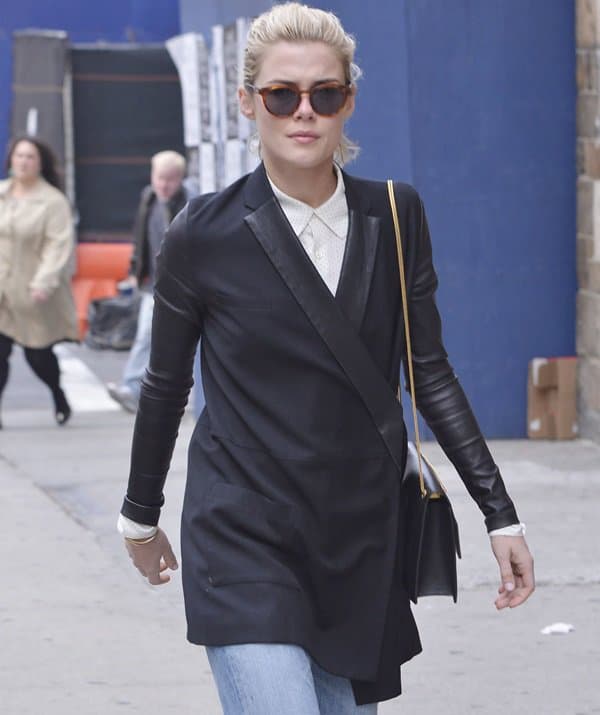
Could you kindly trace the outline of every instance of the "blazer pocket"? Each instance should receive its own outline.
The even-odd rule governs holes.
[[[293,562],[299,557],[294,544],[295,534],[292,523],[292,510],[289,506],[275,502],[251,490],[217,481],[207,496],[203,516],[203,541],[209,576],[209,583],[215,587],[240,583],[269,582],[300,589],[292,567]]]

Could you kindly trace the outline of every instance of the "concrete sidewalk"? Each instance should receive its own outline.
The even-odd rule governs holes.
[[[65,429],[56,428],[48,411],[18,409],[3,414],[5,429],[0,432],[0,552],[3,564],[0,595],[0,712],[7,715],[109,715],[126,712],[218,715],[220,710],[203,649],[187,645],[179,573],[168,586],[152,589],[133,570],[114,527],[126,481],[132,417],[121,412],[79,413]],[[513,612],[496,613],[493,604],[498,579],[481,516],[438,448],[430,445],[425,449],[447,483],[461,528],[463,555],[459,573],[460,590],[458,606],[447,599],[424,599],[415,610],[426,652],[403,668],[404,696],[380,706],[380,714],[433,715],[505,715],[510,711],[546,715],[587,715],[600,712],[600,568],[596,510],[600,500],[600,448],[589,443],[534,443],[523,441],[490,444],[525,523],[535,559],[539,589],[529,603]],[[161,523],[176,543],[184,481],[185,451],[194,422],[185,417],[166,490],[167,503]],[[539,630],[557,620],[574,624],[575,631],[565,636],[542,636]]]

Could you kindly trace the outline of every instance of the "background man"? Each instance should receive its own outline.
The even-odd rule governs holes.
[[[108,394],[129,412],[137,411],[141,381],[149,360],[156,255],[159,249],[167,227],[176,214],[183,208],[190,196],[184,184],[187,160],[175,151],[161,151],[153,156],[151,162],[151,184],[142,190],[134,230],[134,247],[130,267],[130,275],[119,285],[120,289],[134,289],[138,287],[141,291],[141,301],[136,335],[125,366],[120,384],[107,383]]]

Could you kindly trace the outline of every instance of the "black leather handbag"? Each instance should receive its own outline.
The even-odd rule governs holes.
[[[401,496],[406,527],[403,567],[403,582],[412,601],[416,604],[419,596],[448,595],[457,601],[457,578],[456,557],[460,555],[458,528],[449,499],[434,469],[419,452],[419,447],[409,441],[406,465],[402,481]]]
[[[422,455],[421,450],[417,415],[408,313],[406,283],[400,230],[392,180],[388,180],[387,185],[396,238],[406,340],[407,363],[416,443],[408,443],[406,464],[401,485],[401,510],[405,523],[403,565],[403,582],[411,600],[416,604],[419,596],[448,595],[457,601],[457,579],[456,558],[461,556],[457,523],[449,499],[442,483],[432,466]]]

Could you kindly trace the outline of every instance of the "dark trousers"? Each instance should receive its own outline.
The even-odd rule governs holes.
[[[58,361],[51,347],[37,349],[31,348],[24,348],[25,358],[35,375],[45,383],[51,391],[54,397],[60,390],[60,373]],[[7,382],[9,373],[9,358],[12,351],[13,342],[12,338],[0,333],[0,398]]]

